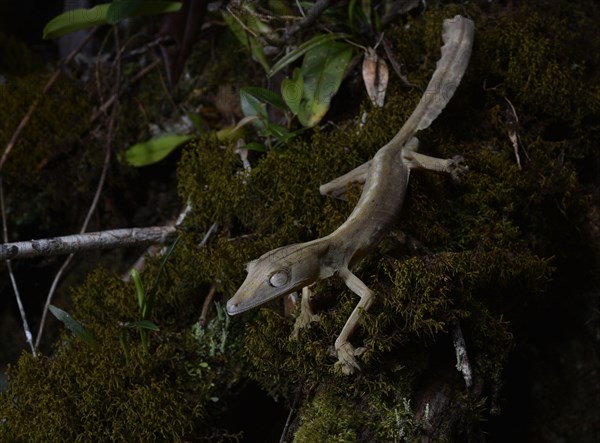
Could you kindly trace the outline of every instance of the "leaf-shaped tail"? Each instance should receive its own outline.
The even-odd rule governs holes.
[[[457,14],[453,19],[445,19],[443,25],[443,38],[444,44],[441,49],[441,58],[437,61],[436,69],[419,103],[407,121],[388,145],[405,144],[419,130],[427,128],[439,115],[452,97],[461,80],[469,62],[474,38],[474,25],[472,21]]]

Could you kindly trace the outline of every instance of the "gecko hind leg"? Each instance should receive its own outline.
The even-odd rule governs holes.
[[[327,183],[320,186],[319,190],[321,194],[340,199],[346,200],[346,193],[350,184],[356,183],[362,186],[365,182],[369,173],[372,161],[371,159],[345,174]],[[419,140],[415,137],[413,137],[402,147],[403,151],[410,151],[412,154],[418,150]]]
[[[365,182],[369,172],[371,161],[369,161],[364,163],[347,173],[327,183],[320,186],[319,190],[321,194],[332,197],[344,200],[347,200],[346,193],[349,185],[356,182],[362,186]]]

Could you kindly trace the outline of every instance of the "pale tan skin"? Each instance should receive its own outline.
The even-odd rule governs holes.
[[[336,275],[343,280],[348,288],[361,298],[334,343],[338,359],[336,365],[347,375],[359,368],[356,358],[365,348],[355,348],[348,340],[357,327],[362,310],[368,310],[373,301],[374,293],[350,270],[363,258],[374,249],[387,234],[399,216],[406,191],[411,170],[420,169],[448,173],[455,177],[464,169],[460,164],[461,158],[439,159],[417,153],[418,140],[413,136],[417,131],[427,128],[443,109],[453,94],[466,68],[470,56],[473,38],[473,24],[470,20],[457,16],[444,22],[442,56],[433,75],[426,92],[408,120],[392,140],[380,149],[371,160],[346,174],[320,187],[320,193],[341,198],[351,182],[363,184],[362,194],[352,213],[341,226],[328,236],[308,242],[281,247],[267,253],[247,265],[248,276],[234,296],[227,303],[228,314],[234,315],[263,304],[278,297],[298,291],[318,281]],[[303,326],[315,318],[309,308],[310,291],[305,289],[303,293],[302,312],[296,326]]]

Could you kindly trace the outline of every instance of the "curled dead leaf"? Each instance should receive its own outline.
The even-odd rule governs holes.
[[[377,55],[376,51],[372,48],[368,48],[365,54],[362,69],[363,78],[369,97],[374,105],[379,107],[383,107],[389,76],[388,68],[386,62]]]

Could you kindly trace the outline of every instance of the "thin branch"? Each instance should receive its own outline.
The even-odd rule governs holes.
[[[289,427],[290,426],[292,417],[298,405],[302,391],[302,383],[298,388],[291,408],[286,421],[279,443],[284,443],[286,435],[287,435]]]
[[[92,250],[99,250],[140,245],[146,243],[163,243],[177,231],[174,225],[140,228],[130,228],[110,230],[57,237],[53,238],[0,244],[0,260],[33,258],[37,257],[62,255]]]
[[[118,93],[113,93],[110,98],[103,102],[97,110],[93,114],[90,118],[91,123],[95,122],[98,118],[105,114],[110,107],[115,103],[120,95],[125,91],[122,87]],[[158,59],[140,70],[130,81],[131,84],[134,84],[146,75],[158,65],[162,62]]]
[[[0,159],[0,171],[1,171],[10,153],[21,135],[22,132],[29,122],[35,111],[41,102],[41,98],[37,98],[31,105],[14,132],[5,148],[1,158]],[[94,28],[66,58],[54,72],[46,84],[42,92],[42,95],[46,95],[63,72],[63,67],[72,61],[72,60],[88,42],[95,33],[97,28]]]
[[[24,307],[22,303],[16,280],[12,268],[11,260],[6,260],[6,264],[15,294],[16,300],[22,320],[23,328],[27,343],[30,345],[31,351],[33,356],[36,357],[35,346],[34,348],[32,334],[28,324]],[[0,209],[3,226],[3,237],[5,244],[8,240],[8,234],[6,216],[4,200],[2,180],[0,175]]]
[[[204,301],[202,310],[199,319],[198,323],[202,326],[204,327],[206,324],[208,316],[208,311],[216,293],[216,288],[213,284],[210,289]]]
[[[292,35],[305,28],[312,25],[318,18],[331,4],[331,0],[318,0],[310,10],[306,14],[301,21],[293,25],[286,30],[284,34],[284,40],[288,40]]]

